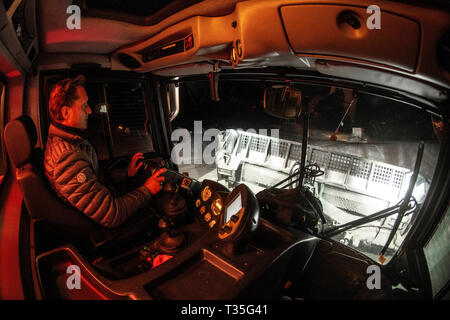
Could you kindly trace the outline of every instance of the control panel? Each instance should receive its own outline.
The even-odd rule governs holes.
[[[223,223],[220,227],[218,235],[219,239],[224,239],[229,236],[236,232],[244,214],[245,210],[242,206],[242,196],[240,192],[226,208],[224,211]]]
[[[197,216],[199,221],[206,227],[211,229],[219,225],[220,218],[223,212],[223,208],[226,197],[230,191],[222,185],[210,180],[204,180],[202,184],[201,190],[197,199],[195,199],[195,207],[197,211]]]
[[[256,231],[259,220],[259,204],[253,192],[244,184],[240,184],[228,194],[224,202],[219,222],[220,226],[217,235],[222,252],[226,255],[232,255],[242,251],[252,233]]]

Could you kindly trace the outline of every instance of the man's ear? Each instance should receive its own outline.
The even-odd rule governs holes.
[[[69,117],[70,107],[66,106],[64,106],[61,108],[61,112],[63,119],[64,120],[68,120]]]

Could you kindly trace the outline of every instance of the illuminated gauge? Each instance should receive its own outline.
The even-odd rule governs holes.
[[[209,228],[213,228],[216,223],[215,219],[214,221],[213,219],[209,224]]]
[[[211,215],[209,212],[205,214],[204,219],[207,223],[208,222],[211,220]]]
[[[195,204],[197,208],[199,208],[201,204],[201,200],[199,199],[197,199]]]
[[[203,190],[201,194],[202,200],[205,202],[209,200],[211,196],[212,193],[210,188],[208,187],[210,186],[206,186]]]
[[[215,216],[219,215],[221,212],[222,206],[222,202],[220,198],[219,198],[215,200],[214,201],[211,206],[211,209]]]
[[[200,209],[200,213],[203,214],[205,213],[206,209],[205,205],[204,207],[203,205]]]

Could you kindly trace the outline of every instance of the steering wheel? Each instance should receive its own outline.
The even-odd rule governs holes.
[[[173,184],[186,190],[189,192],[196,193],[200,191],[201,187],[201,183],[194,179],[173,170],[168,168],[169,166],[167,162],[163,160],[155,160],[152,159],[148,160],[143,160],[144,164],[142,167],[144,174],[145,179],[147,179],[155,173],[162,168],[166,168],[166,170],[163,174],[165,178],[163,188],[164,191],[173,191]]]

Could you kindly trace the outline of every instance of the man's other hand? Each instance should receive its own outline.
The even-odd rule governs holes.
[[[144,153],[137,153],[135,154],[134,154],[127,169],[127,175],[128,177],[132,177],[136,175],[139,170],[143,165],[144,164],[143,161],[137,162],[144,159],[143,154]]]
[[[166,172],[167,168],[163,168],[161,169],[160,169],[151,176],[144,184],[147,188],[152,194],[153,195],[157,194],[162,188],[162,186],[164,183],[165,178],[163,174]]]

